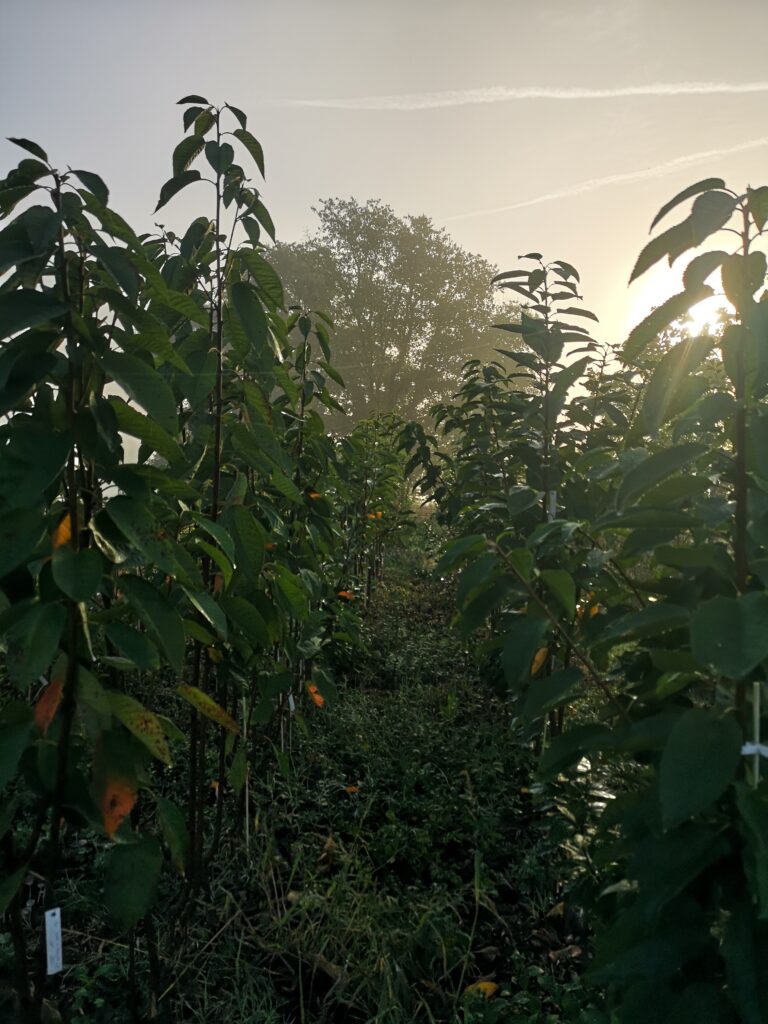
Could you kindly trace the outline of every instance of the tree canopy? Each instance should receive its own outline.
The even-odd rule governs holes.
[[[391,207],[378,200],[333,199],[323,200],[315,210],[319,219],[318,231],[304,242],[278,244],[270,256],[291,297],[306,307],[327,311],[335,322],[334,361],[345,379],[346,391],[341,400],[353,420],[393,410],[407,417],[422,417],[433,403],[448,398],[459,386],[462,365],[471,358],[492,359],[500,338],[491,325],[510,310],[497,304],[490,282],[497,268],[481,257],[467,252],[426,216],[398,216]]]

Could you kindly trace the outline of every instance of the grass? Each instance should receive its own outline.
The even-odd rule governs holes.
[[[201,1022],[221,1018],[244,1024],[409,1024],[413,1022],[488,1024],[604,1021],[580,983],[585,941],[579,921],[562,902],[563,858],[561,840],[546,809],[534,804],[530,790],[531,752],[511,731],[507,710],[481,678],[467,645],[450,626],[454,596],[426,573],[423,552],[413,549],[389,570],[366,619],[364,656],[344,669],[347,680],[337,701],[294,723],[289,744],[279,758],[266,736],[253,772],[250,855],[244,850],[242,808],[230,795],[223,847],[206,889],[182,933],[165,927],[161,900],[157,917],[162,973],[159,1020]],[[145,943],[139,934],[134,953],[140,991],[130,997],[128,942],[71,934],[64,939],[70,967],[62,978],[58,1004],[64,1019],[89,1024],[126,1024],[140,1018],[147,965]],[[85,922],[98,904],[98,884],[72,871],[69,922],[76,932],[79,906]],[[11,952],[0,945],[0,968]]]

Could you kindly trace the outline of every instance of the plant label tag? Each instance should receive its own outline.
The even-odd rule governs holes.
[[[292,693],[288,693],[288,702],[290,713],[294,713],[296,709],[295,701]]]
[[[45,912],[45,925],[47,968],[47,975],[53,975],[63,970],[62,938],[61,931],[61,908],[55,908]]]

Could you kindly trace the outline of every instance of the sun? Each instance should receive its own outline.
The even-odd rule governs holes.
[[[721,314],[728,316],[733,315],[735,311],[733,307],[723,295],[714,295],[698,303],[689,310],[686,324],[689,334],[695,337],[712,333],[721,319]]]
[[[659,265],[643,279],[632,286],[632,292],[627,311],[627,330],[630,330],[648,316],[651,311],[682,290],[682,273]],[[734,309],[723,294],[719,293],[705,299],[691,307],[688,313],[686,327],[688,334],[695,337],[713,331],[720,319],[720,312],[733,315]],[[713,274],[712,286],[716,284]]]

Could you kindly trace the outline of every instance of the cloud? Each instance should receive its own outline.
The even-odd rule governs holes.
[[[460,90],[345,98],[288,99],[281,102],[289,106],[344,110],[379,111],[414,111],[482,104],[535,100],[580,101],[617,99],[637,97],[657,98],[683,96],[734,95],[768,93],[768,81],[734,83],[694,82],[662,83],[611,88],[594,88],[506,87],[502,86]]]
[[[446,223],[491,214],[497,214],[524,208],[599,190],[607,186],[664,177],[678,170],[712,159],[760,148],[768,145],[768,135],[730,147],[707,150],[679,157],[653,167],[590,179],[527,199],[510,204],[470,211],[434,219]]]

